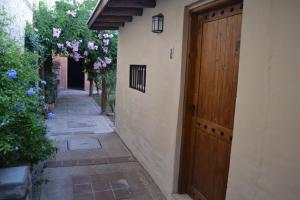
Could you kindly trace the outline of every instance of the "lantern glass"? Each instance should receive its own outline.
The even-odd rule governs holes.
[[[152,32],[157,33],[162,33],[163,31],[164,16],[161,14],[157,15],[156,15],[152,17]]]

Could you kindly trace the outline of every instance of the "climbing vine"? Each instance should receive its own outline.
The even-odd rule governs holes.
[[[90,95],[92,92],[92,82],[101,83],[102,89],[102,104],[105,104],[107,97],[108,99],[107,93],[103,93],[106,89],[108,85],[114,85],[114,83],[110,83],[109,75],[113,72],[115,72],[116,64],[116,58],[117,32],[113,31],[93,31],[88,28],[87,23],[89,17],[96,4],[96,0],[86,0],[80,4],[74,4],[60,0],[62,1],[57,1],[54,9],[48,8],[46,4],[42,2],[37,7],[34,12],[34,30],[44,48],[40,53],[42,58],[45,71],[45,76],[49,76],[53,73],[51,60],[53,54],[64,56],[74,59],[74,61],[83,63],[84,71],[88,73],[88,79],[90,82]],[[52,95],[46,93],[46,101],[50,102],[54,100],[49,101]],[[105,111],[107,105],[102,105],[102,110]],[[108,94],[114,94],[114,92],[108,92]],[[112,86],[110,90],[115,90]]]

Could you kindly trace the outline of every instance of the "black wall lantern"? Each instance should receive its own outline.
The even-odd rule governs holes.
[[[164,20],[164,16],[161,14],[159,14],[152,17],[152,32],[155,33],[161,33],[163,32]]]

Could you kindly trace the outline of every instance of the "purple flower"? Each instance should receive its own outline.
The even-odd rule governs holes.
[[[67,48],[65,47],[63,47],[62,50],[66,55],[67,53]]]
[[[111,58],[106,57],[105,56],[104,61],[106,64],[111,64],[112,60]]]
[[[73,58],[77,63],[80,59],[81,58],[83,57],[77,52],[73,52]]]
[[[102,62],[102,67],[106,68],[107,67],[107,63],[103,61]]]
[[[50,119],[50,120],[55,118],[56,115],[54,113],[50,112],[47,114],[48,119]]]
[[[31,88],[27,90],[27,95],[31,96],[35,95],[36,92],[35,92],[34,88]]]
[[[59,37],[61,33],[61,29],[57,28],[53,28],[53,37],[59,38]]]
[[[66,42],[66,46],[70,48],[72,47],[71,44],[71,42],[67,41]]]
[[[80,42],[78,41],[74,41],[71,43],[71,47],[73,51],[73,52],[77,52],[79,49]]]
[[[84,56],[88,56],[89,52],[88,54],[88,51],[84,51]]]
[[[102,47],[104,53],[108,53],[108,47]]]
[[[69,9],[67,12],[67,15],[74,17],[76,17],[77,12],[75,11],[77,10],[70,11]]]
[[[109,39],[109,35],[107,34],[103,34],[103,38],[107,39],[108,37]]]
[[[88,42],[87,48],[91,50],[98,50],[98,46],[93,43],[95,42]]]
[[[110,41],[109,39],[103,39],[104,46],[108,46]]]
[[[93,51],[94,47],[94,43],[92,42],[88,42],[87,48],[90,49],[92,49]]]
[[[64,44],[58,43],[57,42],[57,46],[59,49],[63,49],[64,48]]]
[[[7,71],[6,74],[9,78],[14,79],[18,78],[17,77],[17,72],[13,69],[11,69]]]
[[[96,61],[93,66],[94,66],[95,71],[96,70],[101,68],[102,66],[101,62],[100,61]]]

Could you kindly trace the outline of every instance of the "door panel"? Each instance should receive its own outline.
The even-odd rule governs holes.
[[[187,189],[189,195],[195,199],[206,200],[225,200],[229,167],[231,146],[234,118],[237,83],[239,56],[240,35],[241,31],[242,7],[240,3],[236,5],[227,7],[228,13],[215,15],[214,11],[207,12],[214,17],[207,19],[207,13],[203,14],[199,15],[196,19],[201,27],[196,29],[198,31],[196,41],[200,41],[201,46],[196,49],[195,66],[198,70],[194,70],[199,74],[193,74],[195,80],[197,80],[194,92],[194,102],[196,105],[196,112],[191,123],[191,149],[192,154],[190,162],[190,168],[188,185]],[[241,9],[232,11],[232,7]],[[218,12],[223,10],[219,8]]]

